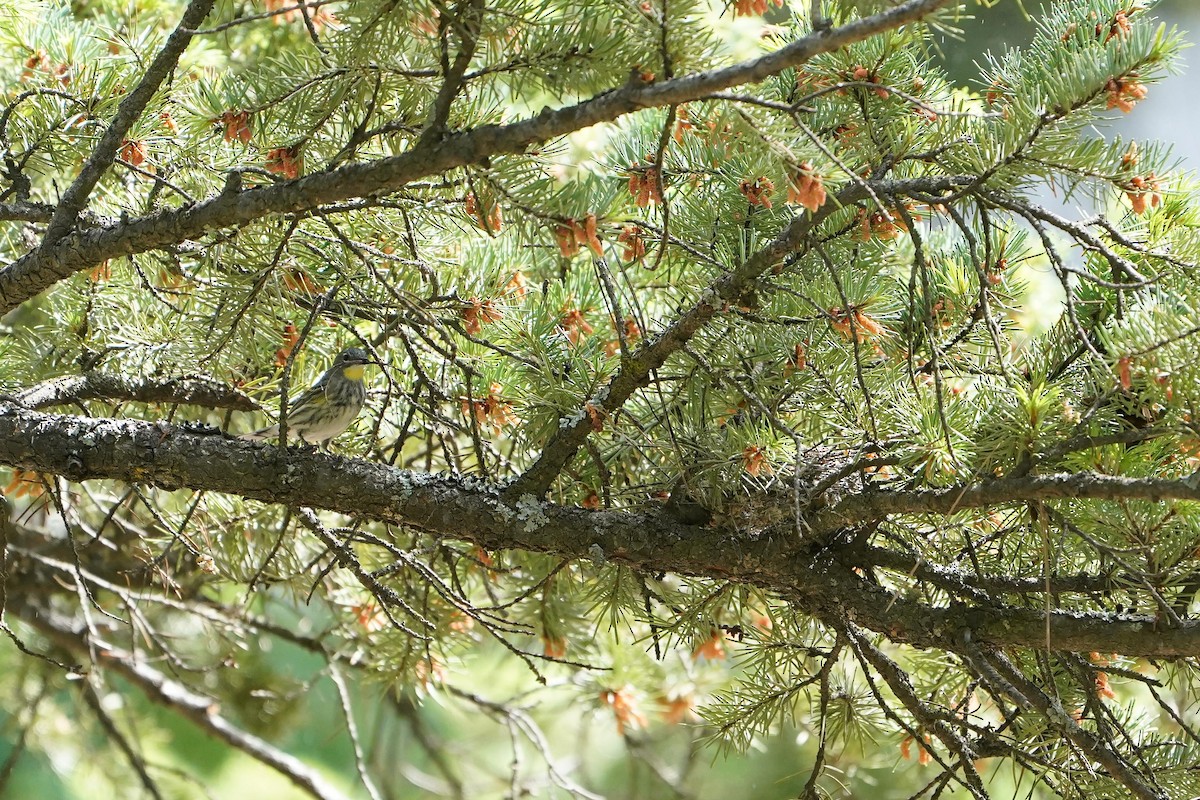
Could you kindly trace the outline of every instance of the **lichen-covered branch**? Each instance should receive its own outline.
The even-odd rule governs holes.
[[[477,479],[421,474],[375,462],[254,444],[221,436],[197,436],[166,424],[42,414],[10,405],[0,407],[0,464],[61,475],[73,481],[104,479],[227,493],[264,502],[328,509],[361,519],[393,522],[436,535],[469,541],[489,550],[518,549],[569,558],[613,560],[641,570],[720,578],[771,589],[816,615],[848,614],[861,626],[917,646],[956,650],[966,629],[976,641],[1002,646],[1046,647],[1082,652],[1100,649],[1130,655],[1167,657],[1200,655],[1200,622],[1186,621],[1172,628],[1146,616],[1042,610],[1009,606],[998,600],[935,606],[894,593],[859,574],[872,568],[867,553],[848,546],[843,554],[820,533],[906,514],[951,514],[968,501],[973,507],[1023,503],[1036,499],[1148,497],[1200,500],[1200,489],[1187,480],[1134,479],[1088,474],[1038,476],[938,491],[879,491],[849,497],[812,517],[814,539],[800,536],[789,526],[768,532],[683,524],[662,510],[596,512],[545,502],[528,495],[509,500],[498,488]]]

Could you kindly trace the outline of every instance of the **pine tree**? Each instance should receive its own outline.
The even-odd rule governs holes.
[[[1176,61],[1184,40],[1155,19],[1151,1],[1061,0],[1038,12],[1032,40],[986,58],[973,85],[955,85],[934,58],[969,3],[750,0],[464,0],[9,2],[0,23],[5,99],[0,116],[0,463],[9,469],[0,502],[7,751],[0,782],[14,792],[57,771],[61,796],[203,797],[216,760],[242,753],[314,797],[699,797],[749,750],[781,754],[742,796],[819,798],[879,791],[882,797],[1190,798],[1200,794],[1194,596],[1200,588],[1200,368],[1192,354],[1200,332],[1200,199],[1164,144],[1094,136],[1093,124],[1135,109]],[[295,411],[295,400],[347,346],[368,351],[366,408],[327,448],[238,438]],[[221,743],[203,750],[168,741],[197,731]]]

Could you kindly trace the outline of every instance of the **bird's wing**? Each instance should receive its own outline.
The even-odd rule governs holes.
[[[331,399],[330,394],[330,389],[334,382],[330,374],[326,373],[322,378],[319,384],[322,394],[322,402]],[[318,387],[314,386],[315,391]]]
[[[296,409],[307,406],[314,408],[324,405],[326,400],[325,391],[325,381],[323,379],[318,381],[303,392],[288,401],[288,416],[292,415]]]
[[[319,406],[324,404],[328,398],[327,393],[328,381],[322,379],[292,401],[289,405],[290,410],[304,405],[312,405]]]

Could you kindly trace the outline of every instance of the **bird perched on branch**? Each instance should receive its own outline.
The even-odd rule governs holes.
[[[362,380],[365,365],[372,362],[366,351],[360,348],[349,348],[338,355],[329,369],[325,371],[311,387],[289,403],[287,417],[287,431],[290,438],[300,438],[304,443],[325,445],[351,425],[360,413],[365,400],[366,390]],[[281,426],[277,424],[241,436],[242,440],[260,440],[278,437]]]

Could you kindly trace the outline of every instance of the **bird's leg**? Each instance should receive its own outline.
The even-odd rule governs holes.
[[[308,454],[316,452],[320,444],[309,442],[302,434],[297,436],[299,442],[298,449],[302,452]]]

